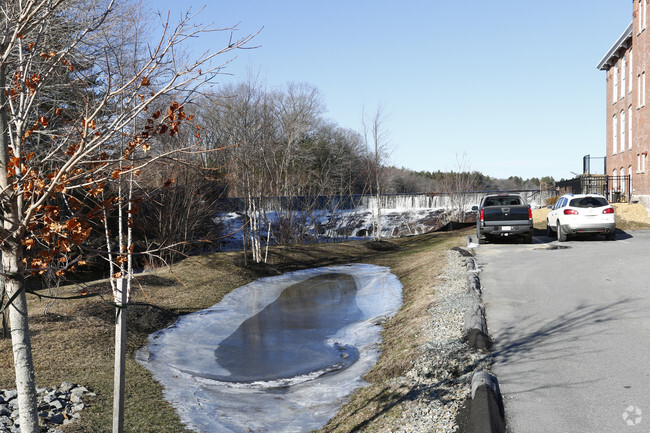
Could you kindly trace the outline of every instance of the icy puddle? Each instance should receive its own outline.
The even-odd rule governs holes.
[[[151,371],[156,379],[165,387],[165,398],[172,403],[182,420],[189,428],[201,432],[307,432],[320,427],[335,415],[350,393],[365,384],[361,378],[377,360],[381,329],[379,323],[396,313],[401,304],[401,284],[388,268],[361,264],[312,269],[259,280],[230,292],[221,302],[206,310],[181,317],[174,325],[150,336],[148,345],[137,353],[137,360]]]

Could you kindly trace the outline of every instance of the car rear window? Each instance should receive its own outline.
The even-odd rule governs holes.
[[[522,205],[523,203],[519,197],[505,196],[503,197],[490,197],[486,198],[485,205],[483,206],[505,206]]]
[[[583,208],[587,208],[608,206],[609,204],[605,198],[601,197],[581,197],[583,198],[578,198],[570,200],[570,206],[574,207]]]

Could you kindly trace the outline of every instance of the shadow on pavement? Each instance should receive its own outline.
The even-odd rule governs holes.
[[[514,323],[508,326],[502,331],[492,337],[496,344],[495,350],[490,354],[496,363],[504,364],[515,362],[520,366],[527,361],[533,361],[563,359],[576,353],[576,342],[586,337],[600,334],[608,328],[604,324],[624,319],[620,319],[625,313],[629,314],[633,310],[632,305],[638,300],[629,298],[604,305],[581,305],[571,312],[560,315],[555,319],[535,327],[531,326],[527,329],[522,329],[521,323]],[[585,383],[576,382],[571,384],[564,382],[556,384],[549,384],[526,390],[531,392],[536,389],[562,387],[580,386]],[[597,355],[602,349],[596,345],[589,352]]]

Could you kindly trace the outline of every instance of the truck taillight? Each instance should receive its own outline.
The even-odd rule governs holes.
[[[532,210],[529,206],[528,211],[528,216],[529,220],[532,220],[533,218]]]
[[[563,213],[566,215],[577,215],[580,213],[577,210],[573,209],[565,209]]]
[[[611,214],[615,213],[615,212],[614,208],[610,207],[609,207],[605,209],[604,209],[602,213],[605,214]]]
[[[484,209],[481,209],[480,212],[480,221],[483,222],[484,220]]]

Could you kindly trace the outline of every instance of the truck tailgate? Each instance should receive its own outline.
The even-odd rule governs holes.
[[[486,225],[492,225],[496,224],[500,225],[505,222],[515,224],[528,224],[529,218],[529,210],[528,206],[520,206],[493,206],[484,208],[484,221]]]

